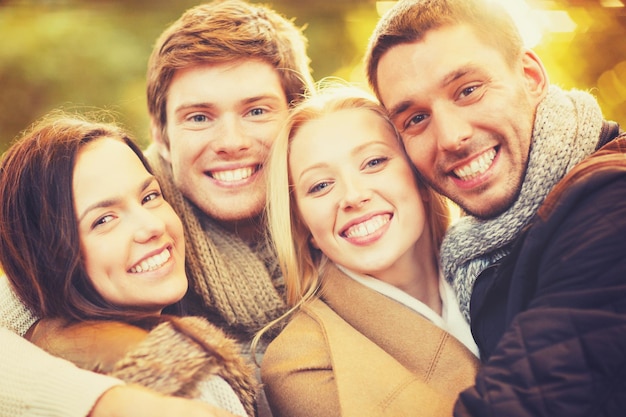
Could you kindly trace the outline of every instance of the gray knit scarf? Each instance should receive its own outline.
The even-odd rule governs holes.
[[[184,226],[186,242],[186,266],[188,277],[195,291],[202,299],[205,306],[217,311],[231,331],[242,330],[249,334],[254,333],[270,321],[280,316],[287,309],[282,294],[283,281],[277,262],[262,238],[257,246],[251,247],[237,236],[218,225],[185,198],[174,184],[171,165],[160,156],[155,146],[150,146],[145,153],[159,181],[165,197],[181,218]]]
[[[471,216],[463,217],[450,228],[442,244],[441,257],[443,273],[457,293],[461,310],[468,322],[470,321],[469,308],[471,293],[476,278],[485,268],[495,263],[510,252],[510,245],[532,218],[545,198],[552,189],[572,168],[595,150],[599,140],[603,120],[601,111],[595,100],[590,94],[575,90],[566,92],[555,86],[551,86],[548,94],[538,107],[534,126],[528,165],[526,174],[519,197],[509,209],[497,217],[489,220],[480,220]]]

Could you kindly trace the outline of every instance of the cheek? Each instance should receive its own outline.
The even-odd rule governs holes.
[[[411,164],[412,164],[420,171],[424,170],[430,166],[433,158],[431,154],[432,152],[425,145],[424,141],[415,140],[405,145],[406,152],[409,158]]]
[[[107,285],[105,281],[107,280],[107,271],[103,269],[104,264],[102,262],[98,262],[99,258],[92,256],[83,256],[85,272],[89,280],[98,293],[107,299]]]
[[[270,148],[274,142],[280,132],[281,124],[269,124],[263,128],[256,127],[253,135],[266,157]]]
[[[119,248],[119,244],[108,246],[106,248],[102,245],[91,243],[83,246],[83,260],[86,273],[92,282],[102,276],[106,274],[107,269],[104,267],[111,264],[115,258],[111,252],[115,250],[113,248]]]
[[[188,132],[182,134],[174,140],[172,140],[170,135],[170,156],[172,163],[178,166],[182,170],[186,169],[195,160],[200,157],[208,142],[207,140],[202,140],[207,136],[195,138],[197,137],[193,136],[199,132]]]
[[[324,241],[325,236],[332,232],[332,225],[330,219],[330,214],[324,209],[323,205],[315,204],[308,204],[306,205],[300,206],[299,211],[300,217],[303,223],[310,232],[316,242],[316,245]]]

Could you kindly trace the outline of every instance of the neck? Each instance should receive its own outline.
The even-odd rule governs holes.
[[[441,315],[442,311],[442,304],[439,286],[439,270],[434,260],[430,262],[423,262],[413,268],[411,275],[407,277],[403,285],[397,286],[407,293],[425,304],[438,314]]]
[[[439,270],[437,262],[430,247],[426,250],[418,244],[415,250],[409,251],[400,259],[396,262],[394,266],[376,278],[395,286],[425,304],[438,314],[441,314],[442,309],[442,305],[439,288]]]

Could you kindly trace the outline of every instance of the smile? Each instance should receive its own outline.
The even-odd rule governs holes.
[[[250,166],[231,170],[213,171],[209,172],[210,176],[215,179],[222,182],[234,182],[244,180],[250,177],[254,174],[260,169],[260,165]]]
[[[389,213],[384,215],[378,215],[371,218],[361,223],[354,225],[350,227],[342,233],[343,236],[349,238],[358,238],[370,235],[374,233],[390,221],[391,216]]]
[[[143,260],[139,263],[131,268],[130,267],[129,273],[139,273],[151,271],[155,270],[159,268],[165,264],[171,257],[171,253],[169,248],[165,248],[162,252],[158,254]]]
[[[468,164],[464,166],[457,168],[452,172],[461,179],[465,181],[470,180],[482,174],[488,170],[492,163],[496,155],[496,150],[492,148],[475,159]]]

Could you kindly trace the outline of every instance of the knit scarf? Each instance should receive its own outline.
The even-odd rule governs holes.
[[[472,289],[477,276],[486,268],[504,257],[510,252],[511,244],[533,217],[549,192],[572,168],[595,150],[599,140],[603,120],[601,111],[595,100],[590,94],[575,90],[566,92],[552,85],[546,97],[538,106],[535,120],[527,170],[519,196],[509,209],[493,219],[481,220],[471,216],[462,217],[449,230],[442,244],[441,253],[442,270],[447,280],[452,284],[459,299],[460,308],[466,320],[470,322],[469,307]]]
[[[193,289],[210,311],[217,311],[226,326],[252,334],[269,322],[278,317],[287,309],[282,296],[283,281],[277,261],[263,239],[259,239],[260,243],[250,246],[233,233],[221,227],[182,195],[174,183],[171,165],[160,156],[154,144],[148,148],[145,153],[160,183],[164,196],[180,217],[184,227],[186,242],[186,267],[188,278]]]

